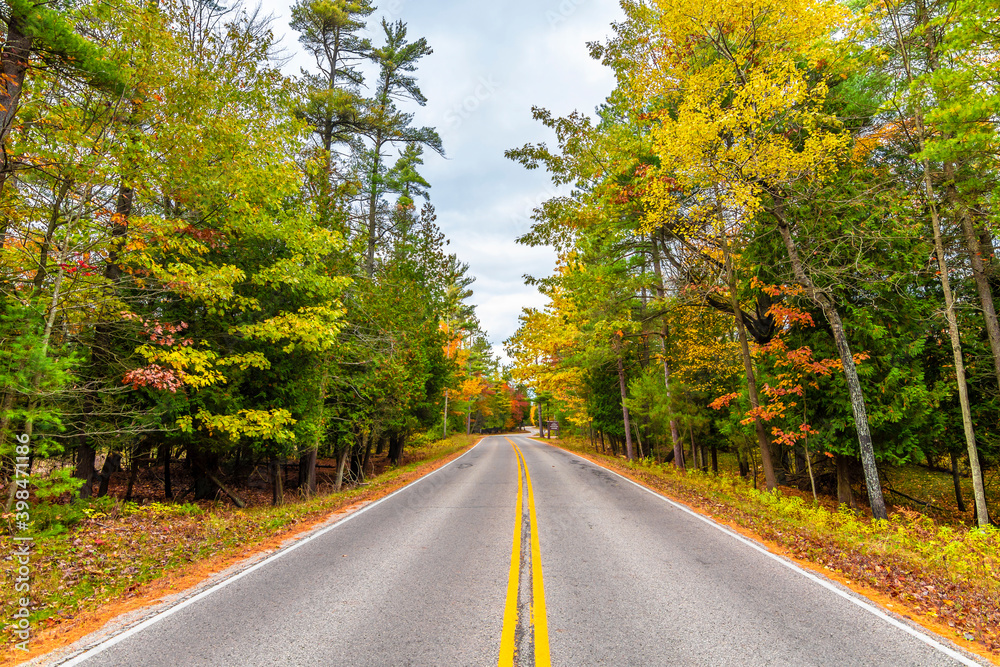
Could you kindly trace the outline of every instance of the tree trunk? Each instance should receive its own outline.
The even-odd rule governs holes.
[[[316,468],[318,452],[317,448],[313,447],[299,458],[298,471],[298,487],[300,495],[306,498],[310,497],[315,494],[317,490],[316,475]]]
[[[965,512],[966,508],[963,497],[959,470],[958,465],[958,459],[957,455],[953,450],[950,453],[952,475],[957,506],[960,512]]]
[[[139,453],[141,445],[137,444],[132,447],[129,464],[129,477],[125,494],[123,500],[127,502],[132,500],[134,485],[137,478]]]
[[[194,491],[196,500],[212,500],[216,498],[220,489],[212,480],[214,473],[218,467],[218,454],[203,451],[196,443],[188,446],[187,457],[191,468],[191,472],[194,477]]]
[[[134,198],[134,189],[123,183],[119,185],[119,191],[116,203],[116,213],[112,216],[111,235],[111,241],[109,248],[108,258],[104,268],[104,275],[112,284],[114,289],[116,283],[120,281],[123,273],[123,269],[120,263],[120,255],[126,244],[129,220],[133,210]]]
[[[78,437],[79,443],[76,454],[77,458],[74,476],[81,481],[79,495],[80,499],[87,499],[91,498],[93,489],[93,483],[96,475],[95,462],[96,452],[88,438],[84,434]]]
[[[98,497],[103,497],[107,496],[111,476],[116,472],[121,471],[121,455],[118,453],[112,453],[107,456],[102,466],[102,468],[98,477],[99,483]]]
[[[714,441],[710,448],[711,454],[711,465],[713,473],[717,475],[718,473],[718,468],[717,447]]]
[[[366,432],[362,434],[362,442],[352,447],[349,464],[349,470],[354,480],[360,482],[364,481],[364,474],[362,466],[364,451],[368,443],[372,438],[370,433]]]
[[[373,143],[373,161],[370,184],[369,200],[367,245],[366,260],[366,271],[369,278],[374,276],[374,258],[378,236],[378,182],[381,163],[381,149],[385,141],[382,127],[377,130]],[[387,100],[388,90],[384,88],[381,109],[385,109],[385,100]]]
[[[14,169],[14,163],[7,151],[8,138],[18,109],[32,47],[32,38],[23,32],[22,23],[23,17],[14,13],[9,4],[8,9],[11,13],[7,20],[6,40],[0,55],[0,153],[2,157],[0,164],[0,196],[2,196],[5,184]]]
[[[279,506],[283,504],[284,500],[284,496],[283,481],[281,467],[278,457],[272,454],[269,462],[269,466],[272,490],[272,506]]]
[[[775,215],[778,220],[779,229],[796,279],[813,301],[820,306],[829,324],[840,355],[852,406],[867,490],[873,515],[877,519],[887,519],[887,515],[876,463],[863,392],[852,352],[838,311],[829,295],[816,289],[800,261],[797,247],[781,208],[782,204],[780,197],[775,196]]]
[[[850,484],[850,474],[849,465],[850,461],[849,457],[841,454],[836,454],[836,469],[837,487],[838,503],[854,508],[854,503],[853,496]]]
[[[737,293],[736,277],[725,229],[722,229],[719,236],[724,258],[724,265],[729,291],[730,301],[736,323],[751,409],[755,411],[760,408],[758,389],[747,334]],[[762,420],[755,417],[754,424],[764,469],[765,481],[768,490],[772,490],[778,485],[771,457],[770,441]]]
[[[654,273],[657,278],[656,290],[658,300],[661,308],[665,308],[665,287],[657,239],[654,234],[651,238]],[[667,356],[667,344],[669,332],[665,322],[661,328],[662,362],[665,387],[668,405],[671,411],[673,410],[670,376],[670,368]],[[679,469],[684,470],[683,446],[678,429],[676,419],[672,417],[669,422],[674,455],[674,465]]]
[[[443,438],[447,438],[448,432],[448,412],[449,390],[445,389],[444,411],[443,420]]]
[[[696,469],[701,467],[700,462],[698,458],[697,453],[695,442],[693,435],[693,427],[689,422],[689,442],[691,450],[691,460],[692,464]]]
[[[978,525],[983,526],[989,525],[989,521],[984,489],[972,421],[958,326],[954,310],[954,299],[952,294],[930,168],[929,160],[925,158],[922,162],[924,196],[931,216],[935,247],[946,308],[945,312],[953,354],[964,430],[972,475]],[[895,32],[908,82],[912,84],[914,80],[907,43],[903,36],[898,17],[890,11],[889,16]],[[922,152],[925,147],[927,134],[924,122],[923,110],[919,106],[912,110],[916,123],[918,146]],[[927,47],[930,60],[936,59],[935,44],[932,43],[933,31],[928,31],[928,37],[921,40]]]
[[[626,403],[627,396],[624,369],[620,344],[620,340],[616,338],[615,350],[616,354],[617,367],[622,404],[622,408],[624,424],[626,453],[627,459],[630,461],[634,460],[634,454],[630,431],[630,421],[629,412]]]
[[[238,496],[225,486],[216,476],[209,474],[208,479],[221,491],[234,502],[234,503],[238,508],[242,508],[246,507],[246,503]]]
[[[362,479],[366,479],[371,453],[375,442],[370,439],[365,448],[364,454],[361,460]],[[397,436],[400,438],[398,451],[401,457],[405,440],[404,436]]]
[[[43,357],[47,355],[49,343],[56,318],[61,290],[61,285],[65,274],[64,270],[60,267],[53,286],[52,295],[48,305],[45,320],[45,325],[40,347],[40,355]],[[39,373],[35,373],[31,380],[32,393],[28,401],[28,415],[25,421],[22,435],[26,438],[30,439],[33,433],[33,413],[37,406],[37,393],[40,386],[41,378]],[[11,479],[10,493],[6,506],[8,512],[14,501],[17,488],[16,480]],[[60,251],[57,264],[63,264],[67,256],[68,242]],[[91,461],[91,469],[93,466],[93,461]],[[90,491],[88,486],[88,497]]]
[[[311,449],[307,453],[300,457],[299,464],[299,491],[302,496],[308,498],[317,492],[316,468],[319,448],[325,436],[324,417],[327,394],[327,388],[329,380],[329,364],[324,361],[323,371],[316,395],[316,430]]]
[[[113,240],[103,272],[104,276],[112,285],[111,289],[116,292],[115,285],[121,278],[122,270],[118,263],[119,246],[127,230],[127,221],[132,209],[132,190],[121,184],[116,205],[116,213],[112,217],[111,235]],[[95,325],[90,364],[87,373],[92,381],[99,383],[112,375],[111,369],[113,334],[111,323],[105,320],[102,312],[101,318]],[[93,481],[100,479],[99,497],[106,493],[110,476],[102,469],[101,474],[97,476],[94,465],[96,450],[90,438],[84,433],[80,433],[75,476],[82,480],[80,499],[86,499],[91,496]],[[93,392],[97,390],[88,388],[83,401],[83,413],[88,417],[94,413],[95,403]],[[109,455],[107,462],[114,462],[113,455]]]
[[[395,465],[400,465],[405,447],[406,435],[399,433],[395,433],[390,436],[389,441],[388,459],[390,464]]]
[[[984,321],[991,350],[995,377],[1000,387],[1000,328],[991,287],[984,262],[982,247],[968,209],[961,200],[954,184],[954,164],[945,163],[945,177],[949,184],[946,189],[948,197],[953,206],[958,209],[957,216],[959,218],[983,314]]]
[[[338,464],[335,487],[335,491],[339,492],[342,488],[345,468],[347,459],[350,452],[351,447],[344,447],[339,456]]]
[[[973,479],[978,520],[980,526],[989,525],[988,513],[986,508],[985,491],[983,487],[969,399],[964,362],[959,329],[955,312],[955,301],[951,289],[942,234],[936,205],[933,200],[933,188],[928,160],[924,160],[924,183],[926,199],[930,210],[937,258],[946,308],[945,312],[951,344],[964,431]]]
[[[164,496],[165,500],[170,500],[173,496],[171,474],[171,446],[164,442],[159,446],[162,451],[163,469],[164,491]]]
[[[645,456],[641,439],[640,430],[639,426],[637,422],[633,421],[633,426],[635,430],[636,442],[638,447],[639,455],[640,460],[646,457]]]
[[[805,470],[807,466],[805,458],[806,456],[804,446],[793,446],[793,453],[794,471],[796,475],[800,475]]]
[[[815,479],[811,463],[811,455],[808,446],[808,434],[805,434],[803,438],[803,448],[805,455],[805,461],[810,481],[812,493],[814,500],[814,504],[818,504],[818,498],[816,488]]]

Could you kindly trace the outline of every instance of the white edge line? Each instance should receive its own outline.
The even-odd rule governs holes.
[[[184,600],[110,638],[71,658],[67,661],[54,663],[66,667],[78,665],[162,620],[227,586],[311,541],[341,526],[372,508],[425,480],[459,460],[469,453],[488,438],[484,437],[463,454],[444,465],[384,497],[365,506],[323,529],[297,541],[293,544],[281,549],[265,559],[223,580],[198,594]]]
[[[773,560],[798,573],[855,605],[861,608],[965,665],[969,667],[982,667],[983,663],[974,661],[906,623],[894,618],[872,604],[849,594],[829,581],[768,550],[759,544],[678,502],[671,499],[615,471],[576,454],[559,446],[558,448],[583,461],[596,465],[675,507],[691,515],[761,553]]]

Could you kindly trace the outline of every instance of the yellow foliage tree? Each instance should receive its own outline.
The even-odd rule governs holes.
[[[827,178],[849,154],[851,138],[824,108],[831,82],[845,75],[845,42],[833,40],[852,31],[844,5],[824,0],[765,0],[758,2],[711,0],[657,0],[625,3],[632,29],[621,34],[642,36],[621,40],[634,57],[620,60],[618,73],[634,106],[646,110],[657,165],[647,171],[647,196],[667,206],[662,215],[683,215],[695,228],[710,228],[719,241],[730,284],[730,297],[735,299],[730,243],[749,227],[772,219],[778,227],[797,281],[823,311],[831,326],[845,369],[874,516],[886,517],[866,413],[855,364],[833,296],[815,285],[799,255],[788,207],[792,189],[805,182]],[[752,404],[756,402],[752,365],[740,316],[736,313]],[[768,486],[776,484],[766,440],[760,439]],[[678,188],[696,195],[686,200],[673,196]]]

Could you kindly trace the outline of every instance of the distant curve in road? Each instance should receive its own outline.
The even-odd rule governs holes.
[[[578,456],[525,437],[489,437],[450,464],[250,570],[70,659],[64,664],[93,666],[282,665],[502,665],[501,638],[510,622],[516,623],[516,651],[508,664],[535,664],[539,626],[543,628],[552,665],[979,665],[950,646],[876,610],[864,600],[773,555],[676,504]],[[536,619],[536,597],[544,599],[544,617]]]

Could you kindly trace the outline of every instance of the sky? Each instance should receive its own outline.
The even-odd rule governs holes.
[[[559,192],[553,187],[543,169],[530,171],[504,157],[504,150],[544,141],[552,145],[554,136],[531,117],[532,106],[544,107],[561,117],[575,110],[590,114],[615,87],[612,72],[588,56],[587,41],[606,41],[612,32],[611,23],[621,19],[621,10],[615,0],[375,0],[378,8],[369,21],[370,37],[379,42],[381,18],[406,22],[410,39],[425,37],[435,53],[422,60],[416,75],[428,104],[412,108],[417,126],[434,126],[442,137],[446,157],[428,152],[422,174],[431,183],[430,200],[437,210],[439,226],[450,241],[449,250],[470,265],[469,274],[475,277],[473,302],[484,330],[502,359],[502,343],[516,331],[521,308],[544,306],[544,298],[524,282],[523,275],[549,276],[557,259],[552,248],[532,248],[516,244],[516,238],[530,229],[532,208]],[[291,0],[263,0],[262,8],[275,16],[273,28],[291,59],[284,69],[291,75],[314,63],[299,47],[297,33],[288,28]]]

